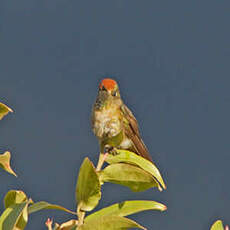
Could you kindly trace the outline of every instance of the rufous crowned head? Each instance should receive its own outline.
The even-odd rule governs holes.
[[[100,89],[103,89],[103,87],[108,91],[112,91],[116,89],[118,86],[116,81],[112,79],[108,78],[103,79],[100,83],[99,86]]]

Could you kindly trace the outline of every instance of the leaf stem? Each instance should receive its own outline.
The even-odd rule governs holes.
[[[79,206],[80,207],[79,205],[77,210],[78,220],[78,226],[80,226],[84,223],[85,211],[80,210]]]
[[[96,170],[96,171],[100,171],[104,163],[106,158],[108,155],[108,153],[100,153],[97,165]]]

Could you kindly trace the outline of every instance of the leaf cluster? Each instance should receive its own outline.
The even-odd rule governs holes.
[[[38,211],[48,209],[55,209],[67,212],[76,216],[76,219],[70,220],[60,225],[56,223],[54,227],[52,227],[52,221],[48,220],[46,224],[49,230],[72,230],[76,229],[81,230],[89,230],[93,229],[97,230],[111,229],[118,230],[134,228],[145,229],[143,226],[130,219],[125,217],[144,210],[158,210],[162,211],[166,210],[166,206],[155,201],[151,201],[133,200],[120,202],[99,210],[85,217],[85,213],[93,210],[98,204],[101,197],[101,188],[104,182],[109,182],[124,185],[135,191],[142,191],[152,187],[158,187],[160,184],[155,177],[156,176],[162,181],[164,180],[157,175],[153,175],[138,166],[139,163],[144,168],[146,163],[149,164],[147,161],[143,163],[141,158],[135,154],[130,152],[119,150],[118,155],[108,157],[108,160],[111,164],[106,167],[102,170],[96,171],[95,167],[91,161],[87,158],[84,159],[79,172],[76,188],[77,211],[75,212],[69,210],[61,206],[43,201],[34,203],[23,191],[15,190],[11,190],[5,195],[4,202],[5,209],[0,218],[0,229],[7,230],[23,230],[27,224],[29,215]],[[131,161],[134,164],[126,164]],[[121,176],[121,180],[119,180],[119,173]],[[138,157],[142,161],[138,162]],[[120,162],[121,157],[123,163]],[[151,166],[155,169],[155,166]],[[135,165],[134,162],[138,163]],[[133,158],[134,160],[129,160]]]
[[[146,190],[153,187],[156,187],[162,190],[161,186],[165,188],[164,182],[158,170],[155,165],[132,152],[121,150],[116,150],[117,154],[115,155],[108,155],[106,159],[109,165],[103,169],[97,171],[92,162],[87,157],[83,162],[79,174],[76,189],[76,198],[78,205],[77,209],[78,219],[78,228],[83,230],[100,229],[102,230],[107,229],[125,229],[134,228],[146,229],[142,226],[131,219],[126,218],[126,216],[145,210],[158,210],[162,211],[166,210],[166,206],[155,201],[132,200],[114,204],[93,213],[85,217],[85,212],[92,211],[97,205],[101,197],[101,186],[106,182],[108,182],[123,185],[128,187],[133,191],[137,192]]]

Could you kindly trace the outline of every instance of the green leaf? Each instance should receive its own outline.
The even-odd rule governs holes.
[[[28,207],[28,213],[31,214],[31,213],[46,209],[54,209],[64,211],[71,214],[76,215],[76,213],[69,210],[63,207],[58,205],[52,204],[49,203],[44,201],[39,201],[41,202],[37,202],[33,204]]]
[[[0,154],[0,167],[7,171],[9,173],[15,175],[13,176],[17,176],[15,172],[11,169],[10,162],[11,155],[10,152],[6,151],[8,152],[3,153],[5,154]]]
[[[13,110],[4,104],[0,102],[0,120],[6,115],[10,112],[13,112]]]
[[[28,214],[27,210],[28,204],[32,201],[30,200],[27,201],[22,203],[12,205],[7,208],[3,213],[0,218],[0,229],[3,230],[23,230],[25,227],[27,223],[28,219]]]
[[[148,189],[152,187],[157,187],[158,185],[152,175],[140,168],[136,166],[128,164],[122,163],[115,163],[117,164],[112,164],[106,167],[106,168],[99,172],[99,177],[101,182],[109,182],[122,185],[129,187],[132,191],[137,192],[143,191]]]
[[[28,201],[28,199],[26,195],[23,191],[17,190],[11,190],[9,191],[8,191],[4,198],[4,201],[5,209],[14,204],[18,204],[23,202]]]
[[[224,228],[223,224],[221,220],[217,220],[211,227],[211,230],[224,230]]]
[[[158,183],[158,188],[161,192],[161,185],[165,190],[166,188],[166,187],[162,177],[159,171],[155,165],[151,162],[143,158],[132,152],[125,150],[120,150],[118,149],[116,150],[117,154],[115,155],[111,155],[111,154],[107,156],[106,161],[110,164],[118,163],[122,162],[136,165],[143,169],[149,173],[155,178],[157,185]]]
[[[148,210],[157,210],[164,211],[168,208],[166,206],[162,204],[155,201],[148,201],[135,200],[131,201],[126,201],[109,206],[91,214],[92,215],[88,215],[85,219],[85,222],[89,221],[110,215],[118,216],[122,217],[126,216],[143,211]]]
[[[101,197],[101,188],[99,178],[93,165],[91,161],[87,158],[85,158],[81,166],[78,178],[76,189],[76,199],[78,203],[78,209],[84,211],[90,211],[94,209],[98,203]]]
[[[76,220],[70,220],[66,222],[61,224],[62,225],[58,226],[56,230],[73,230],[77,229],[78,221]]]
[[[95,219],[94,219],[90,221],[86,222],[81,226],[80,226],[78,230],[124,230],[132,228],[137,228],[146,230],[145,229],[145,228],[134,221],[124,217],[116,216],[107,216]]]

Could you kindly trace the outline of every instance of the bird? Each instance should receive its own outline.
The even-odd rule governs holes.
[[[97,97],[92,109],[92,113],[91,118],[93,131],[99,141],[100,149],[101,153],[108,151],[108,149],[114,148],[131,151],[144,158],[151,162],[153,162],[148,150],[141,137],[139,130],[138,123],[136,119],[130,109],[126,106],[121,98],[119,87],[116,81],[110,78],[106,78],[101,81],[99,85]]]

